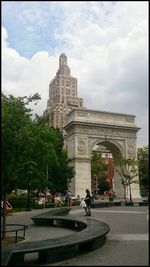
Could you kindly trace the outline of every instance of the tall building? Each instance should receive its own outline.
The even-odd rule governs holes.
[[[50,82],[49,87],[49,98],[47,104],[47,108],[44,114],[49,114],[49,125],[54,127],[55,128],[60,128],[63,132],[63,134],[65,134],[65,130],[63,129],[66,123],[66,117],[69,112],[74,108],[78,108],[76,107],[82,108],[83,106],[83,99],[78,97],[77,92],[77,78],[72,77],[70,69],[67,64],[67,57],[64,53],[60,55],[59,62],[59,68],[54,79]]]

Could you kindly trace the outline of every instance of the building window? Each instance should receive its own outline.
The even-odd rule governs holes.
[[[70,90],[68,88],[66,91],[67,95],[70,95]]]
[[[69,87],[70,85],[70,81],[66,81],[66,86]]]

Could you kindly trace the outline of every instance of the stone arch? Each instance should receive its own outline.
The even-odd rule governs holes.
[[[65,127],[66,132],[67,148],[68,156],[71,160],[73,166],[74,166],[76,174],[70,185],[70,190],[76,195],[85,196],[85,191],[87,188],[91,190],[91,153],[94,145],[99,143],[104,145],[109,148],[112,152],[114,157],[117,157],[118,154],[123,157],[136,157],[136,137],[137,131],[141,128],[137,128],[135,124],[135,116],[127,114],[123,114],[85,109],[73,109],[68,115],[67,119],[67,123]],[[123,189],[117,173],[115,173],[115,189],[120,196],[123,197]],[[133,185],[133,191],[132,198],[140,198],[139,189],[139,185]]]

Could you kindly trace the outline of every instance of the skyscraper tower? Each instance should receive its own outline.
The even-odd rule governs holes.
[[[83,99],[78,97],[77,94],[77,78],[72,77],[71,74],[70,69],[67,64],[67,57],[64,53],[60,55],[59,62],[59,68],[54,79],[50,82],[49,87],[49,98],[47,104],[47,108],[44,114],[49,114],[49,125],[54,127],[55,128],[60,128],[63,132],[63,134],[65,134],[65,130],[63,129],[66,123],[66,117],[69,112],[74,108],[76,107],[82,108],[83,106]]]

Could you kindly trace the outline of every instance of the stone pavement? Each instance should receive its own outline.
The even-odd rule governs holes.
[[[46,239],[56,237],[68,235],[74,233],[74,231],[70,229],[60,228],[55,229],[54,227],[44,226],[38,226],[34,225],[33,221],[32,221],[31,217],[40,213],[46,212],[51,209],[39,209],[37,210],[25,211],[13,213],[12,216],[7,216],[7,224],[21,224],[28,225],[28,229],[26,231],[25,238],[26,239],[21,242],[26,242],[30,241]],[[21,231],[20,233],[18,233],[19,236],[23,236]],[[14,233],[10,234],[14,236]]]
[[[144,207],[134,206],[135,207],[115,206],[117,207],[101,208],[91,208],[93,218],[106,222],[110,227],[110,231],[107,235],[107,240],[103,246],[93,251],[77,256],[77,257],[60,262],[48,264],[45,264],[45,266],[149,266],[148,239],[148,222],[149,218],[148,213],[148,207]],[[35,226],[30,218],[35,215],[39,213],[44,212],[44,209],[38,210],[27,211],[15,213],[11,216],[7,216],[7,223],[16,223],[25,224],[29,226],[29,227],[26,233],[26,238],[23,242],[34,240],[46,239],[50,237],[58,237],[58,243],[59,241],[59,236],[67,235],[72,234],[73,231],[69,229],[48,227],[43,227]],[[83,208],[79,207],[72,207],[72,209],[70,212],[71,215],[84,216],[84,212]],[[28,264],[29,255],[27,255],[27,265]],[[34,258],[31,253],[30,257]],[[50,209],[45,209],[46,212]]]

